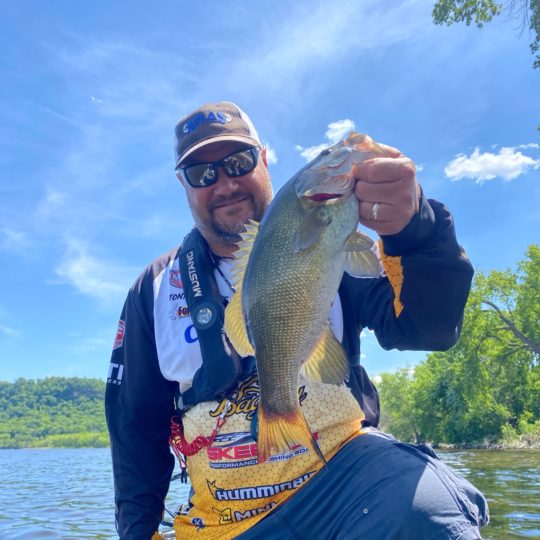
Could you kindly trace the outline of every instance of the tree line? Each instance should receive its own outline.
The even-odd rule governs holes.
[[[477,273],[466,308],[461,338],[450,351],[430,353],[424,362],[413,368],[382,374],[379,386],[381,397],[384,428],[400,439],[421,442],[445,443],[459,445],[506,444],[540,444],[540,247],[532,244],[516,270]]]
[[[40,380],[19,379],[14,382],[0,382],[0,448],[47,447],[93,447],[108,446],[109,442],[104,414],[104,401],[105,383],[99,379],[81,378],[51,377]]]

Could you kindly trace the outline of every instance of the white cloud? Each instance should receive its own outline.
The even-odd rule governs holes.
[[[59,215],[64,209],[68,202],[69,197],[66,193],[49,188],[47,188],[44,197],[39,203],[37,209],[37,213],[39,217],[46,218]]]
[[[275,150],[271,147],[269,143],[264,143],[265,149],[266,147],[266,152],[267,160],[269,165],[273,165],[278,163],[278,159]]]
[[[465,178],[469,178],[473,179],[478,183],[498,177],[508,181],[516,178],[521,175],[526,173],[530,168],[537,169],[540,167],[540,159],[534,159],[517,150],[517,148],[531,147],[528,145],[523,145],[520,147],[502,147],[497,154],[489,152],[481,153],[479,148],[475,148],[471,155],[459,154],[444,169],[446,176],[452,180],[459,180]]]
[[[271,25],[268,30],[261,29],[257,36],[258,49],[249,49],[247,56],[227,66],[228,84],[241,88],[246,86],[245,81],[257,81],[265,93],[275,91],[280,93],[280,100],[288,99],[293,102],[300,95],[305,95],[307,89],[302,84],[304,77],[314,71],[321,72],[328,67],[332,69],[341,62],[350,62],[350,58],[358,54],[377,54],[383,49],[389,48],[415,34],[420,30],[426,31],[425,23],[428,13],[419,2],[393,3],[392,9],[387,9],[383,3],[372,0],[360,2],[353,0],[342,0],[337,10],[335,3],[329,0],[313,3],[292,5],[287,8],[288,16],[280,25],[278,31]],[[283,86],[287,87],[287,96],[283,95]],[[382,16],[386,24],[380,23]]]
[[[0,250],[4,251],[13,252],[20,252],[24,250],[29,244],[27,235],[23,232],[19,230],[14,229],[10,227],[0,227]]]
[[[424,165],[422,164],[418,164],[414,167],[416,167],[416,172],[422,172],[424,169]]]
[[[15,338],[19,338],[22,334],[19,330],[8,325],[3,322],[4,320],[9,318],[9,313],[4,309],[0,306],[0,334],[3,334],[8,337]]]
[[[67,336],[71,340],[67,348],[70,354],[77,356],[82,356],[98,352],[107,351],[111,348],[114,336],[113,333],[115,328],[110,327],[97,331],[93,335],[73,334]]]
[[[21,336],[21,332],[18,330],[3,324],[0,324],[0,333],[1,333],[9,337],[15,338],[19,338]]]
[[[344,119],[339,121],[330,123],[326,132],[325,137],[329,140],[331,144],[336,144],[344,138],[350,132],[355,130],[355,122],[350,119]]]
[[[55,270],[56,275],[60,278],[61,283],[69,284],[81,293],[94,299],[104,304],[113,304],[121,301],[137,274],[134,270],[104,259],[100,259],[90,253],[89,247],[83,242],[73,239],[68,239],[66,251],[62,260]]]
[[[295,148],[299,151],[301,156],[308,162],[315,158],[321,151],[329,147],[331,145],[324,143],[322,144],[306,148],[304,148],[298,145]]]
[[[346,136],[351,131],[355,131],[355,124],[353,120],[349,119],[344,119],[329,123],[325,136],[328,142],[305,148],[297,144],[295,148],[306,161],[309,162],[315,158],[322,151],[330,146],[336,144]]]

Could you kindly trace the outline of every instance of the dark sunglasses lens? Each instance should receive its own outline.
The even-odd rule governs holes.
[[[203,187],[211,185],[215,183],[217,179],[216,169],[210,164],[197,164],[183,169],[185,178],[192,187]]]
[[[228,157],[223,160],[223,166],[227,175],[235,177],[241,176],[248,173],[254,169],[257,163],[257,153],[254,149],[249,149],[244,151],[239,152]]]

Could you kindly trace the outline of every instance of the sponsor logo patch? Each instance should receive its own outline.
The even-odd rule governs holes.
[[[108,384],[120,385],[122,381],[124,365],[112,362],[111,362],[109,367],[109,371],[107,381]]]
[[[175,320],[179,318],[181,318],[188,317],[190,314],[189,310],[187,306],[180,306],[177,302],[177,304],[173,306],[173,307],[169,313],[169,317],[171,320]]]
[[[279,483],[259,486],[237,488],[235,489],[223,489],[217,486],[215,481],[211,482],[207,480],[208,489],[215,500],[222,501],[245,500],[249,500],[273,497],[282,492],[295,490],[303,485],[314,473],[314,470],[289,481]]]
[[[205,526],[203,518],[195,517],[191,519],[192,524],[196,526],[198,530],[199,529],[203,529]]]
[[[212,123],[225,124],[231,122],[232,118],[229,114],[219,111],[218,112],[210,111],[208,113],[200,112],[192,117],[183,125],[182,129],[183,133],[187,134],[190,133],[202,125]]]
[[[169,277],[169,281],[170,285],[176,288],[183,288],[183,285],[181,280],[180,271],[178,270],[170,270]]]
[[[123,342],[125,333],[125,323],[123,320],[119,320],[117,331],[114,341],[113,346],[113,350],[117,349],[123,346]]]
[[[235,511],[231,508],[227,508],[223,510],[212,508],[213,512],[219,515],[219,521],[220,525],[225,525],[234,523],[242,521],[251,517],[253,517],[268,511],[275,507],[278,504],[275,502],[271,502],[266,505],[262,507],[253,509],[248,509],[244,511]]]
[[[240,384],[237,390],[228,398],[223,399],[214,410],[210,411],[210,417],[219,417],[227,407],[226,418],[236,414],[245,414],[247,420],[252,420],[257,408],[259,400],[259,387],[257,377],[253,376]],[[307,396],[305,385],[298,388],[298,397],[301,406]],[[186,341],[190,342],[188,339],[188,334],[186,329]]]
[[[210,467],[214,469],[230,469],[256,465],[258,453],[257,443],[253,439],[250,433],[245,433],[239,432],[221,436],[217,436],[212,446],[207,448],[207,454],[209,461]],[[276,462],[287,461],[298,455],[306,453],[309,449],[299,444],[293,446],[290,450],[279,454],[273,455],[268,459],[268,462]],[[318,440],[318,434],[316,431],[313,435],[315,440]]]
[[[198,337],[195,328],[193,324],[190,324],[186,329],[184,333],[184,338],[187,344],[192,344],[198,341]]]

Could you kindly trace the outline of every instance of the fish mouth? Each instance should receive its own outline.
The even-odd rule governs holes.
[[[343,196],[343,193],[317,193],[309,195],[306,193],[305,197],[310,200],[317,203],[324,203],[332,201],[335,201]]]

